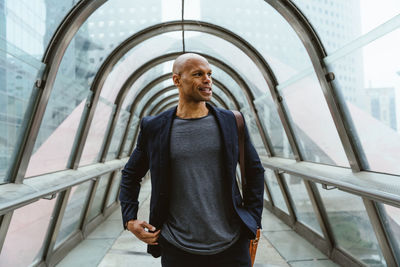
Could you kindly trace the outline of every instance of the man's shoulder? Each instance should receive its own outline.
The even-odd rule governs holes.
[[[224,119],[229,118],[233,119],[234,117],[234,115],[232,111],[230,110],[226,110],[226,109],[214,106],[211,108],[213,108],[216,114],[218,114],[224,118]]]
[[[142,124],[143,128],[146,128],[156,126],[158,125],[166,119],[172,116],[174,116],[173,115],[175,108],[170,108],[172,109],[168,109],[168,110],[156,115],[152,116],[146,116],[142,118]]]

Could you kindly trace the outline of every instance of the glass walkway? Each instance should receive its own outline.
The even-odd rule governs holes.
[[[400,2],[396,0],[189,0],[0,0],[0,266],[68,266],[82,260],[82,266],[160,265],[158,260],[144,253],[143,246],[129,232],[124,231],[120,220],[118,196],[121,172],[135,146],[142,117],[158,114],[178,104],[178,91],[171,79],[172,62],[182,53],[193,52],[206,57],[213,71],[213,96],[210,105],[243,112],[254,145],[266,170],[262,238],[256,262],[260,266],[400,266],[400,27]],[[143,182],[141,217],[146,220],[148,215],[149,182]],[[83,251],[93,252],[90,257],[80,256]]]

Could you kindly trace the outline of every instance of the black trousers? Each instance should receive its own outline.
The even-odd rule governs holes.
[[[182,250],[174,246],[168,242],[160,235],[158,241],[162,249],[161,262],[163,267],[251,267],[251,260],[249,254],[249,239],[242,234],[240,238],[231,246],[227,249],[219,253],[211,255],[202,255],[192,254]]]

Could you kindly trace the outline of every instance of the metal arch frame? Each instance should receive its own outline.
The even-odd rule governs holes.
[[[148,107],[147,108],[147,103],[149,106],[152,102],[156,101],[157,97],[161,97],[163,95],[161,94],[160,94],[156,97],[151,99],[152,101],[149,99],[145,106],[145,108],[143,108],[139,117],[140,118],[142,118],[150,106]],[[215,98],[216,102],[215,102],[211,100],[210,102],[215,105],[218,103],[225,108],[227,108],[227,104],[218,96],[217,95],[213,95],[213,98]],[[157,105],[156,105],[148,112],[147,113],[148,115],[153,114],[155,113],[153,112],[157,107]],[[179,92],[178,94],[174,94],[167,97],[166,98],[172,99],[172,96],[178,96],[179,98]],[[166,89],[170,87],[165,88]],[[173,87],[175,86],[170,86]]]
[[[335,78],[328,72],[323,60],[327,54],[322,44],[313,28],[306,18],[292,1],[276,0],[264,0],[269,4],[285,19],[297,34],[301,40],[310,58],[317,76],[327,104],[334,122],[342,144],[350,165],[353,172],[360,172],[367,164],[361,159],[366,158],[361,145],[352,133],[355,129],[353,122],[351,117],[345,115],[344,111],[348,108],[340,102],[335,92],[332,82]],[[385,259],[389,266],[395,266],[399,264],[394,253],[391,249],[391,244],[381,217],[372,201],[365,198],[363,198],[364,205]],[[331,230],[328,225],[324,225],[331,233],[326,236],[326,238],[331,237],[332,247],[334,247],[334,241]]]
[[[154,114],[157,114],[167,110],[177,105],[178,103],[178,101],[173,101],[169,103],[167,103],[163,106],[161,107],[157,110],[156,110]]]
[[[266,134],[266,130],[262,128],[258,114],[255,111],[255,106],[253,102],[251,97],[252,95],[251,91],[249,87],[242,77],[232,68],[220,60],[209,55],[196,52],[197,54],[201,55],[207,59],[210,63],[216,66],[224,71],[237,83],[244,93],[248,102],[251,111],[254,111],[256,123],[260,132],[261,137],[268,155],[271,156],[270,144],[269,140]],[[146,63],[142,66],[151,67],[157,65],[175,58],[182,53],[177,52],[175,53],[170,53],[151,60],[152,65]],[[133,142],[130,149],[131,152],[133,148]],[[130,88],[124,88],[124,90],[128,90]]]
[[[294,141],[294,136],[291,129],[291,125],[287,121],[287,117],[282,105],[279,103],[276,88],[277,82],[272,72],[267,63],[254,47],[242,38],[234,33],[216,25],[199,21],[174,21],[170,22],[162,23],[147,28],[129,37],[113,50],[103,63],[96,75],[91,87],[91,91],[94,92],[91,98],[85,107],[80,125],[76,137],[71,155],[73,159],[70,166],[75,166],[79,160],[90,126],[99,97],[102,88],[106,78],[114,66],[124,54],[138,44],[154,36],[164,33],[181,30],[182,24],[185,26],[185,30],[202,32],[212,34],[228,41],[235,45],[245,53],[257,66],[268,84],[278,108],[278,112],[294,154],[297,159],[300,160],[297,145]],[[266,138],[265,131],[260,124],[258,114],[256,108],[250,104],[251,110],[257,119],[257,125],[260,130],[261,136],[269,156],[272,155],[270,148],[271,147]],[[250,102],[255,101],[251,89],[246,96]]]
[[[348,121],[342,110],[344,109],[342,108],[334,92],[332,82],[334,78],[329,78],[329,74],[323,62],[323,58],[327,56],[324,48],[318,36],[309,22],[299,9],[291,1],[283,0],[263,0],[270,5],[288,22],[302,42],[309,56],[320,84],[332,117],[350,165],[353,171],[356,172],[360,171],[362,167],[361,159],[358,152],[360,147],[352,137],[349,129],[354,129],[354,127],[350,127],[352,121]]]
[[[146,93],[150,91],[152,87],[153,87],[162,82],[172,77],[172,72],[161,75],[161,76],[153,80],[146,85],[137,95],[131,105],[130,111],[131,115],[127,123],[119,150],[117,158],[121,158],[125,146],[126,140],[130,127],[132,121],[134,117],[134,111]],[[213,78],[213,83],[221,89],[227,96],[231,102],[235,105],[236,109],[240,110],[240,105],[236,99],[236,98],[227,88],[224,84],[214,77]],[[135,140],[133,138],[132,142]],[[134,136],[136,136],[136,132]]]
[[[64,19],[53,36],[47,48],[42,61],[46,65],[40,77],[36,82],[25,115],[21,133],[18,143],[19,144],[13,155],[12,164],[7,174],[9,182],[22,183],[34,146],[48,102],[56,77],[60,65],[64,54],[70,42],[80,27],[93,12],[107,0],[82,0],[75,5]]]
[[[106,159],[113,135],[123,103],[132,85],[145,73],[152,68],[160,64],[172,59],[176,58],[181,53],[177,52],[178,53],[173,53],[167,54],[163,56],[155,58],[145,63],[130,75],[124,83],[119,90],[114,104],[116,108],[112,115],[110,119],[111,123],[105,134],[106,138],[100,154],[100,162],[104,162]],[[75,161],[74,165],[77,166],[78,164],[75,157]],[[78,149],[83,152],[83,146]],[[118,150],[120,150],[121,142]],[[80,144],[83,144],[82,139]],[[93,119],[93,117],[90,118]],[[81,154],[81,152],[78,153]]]

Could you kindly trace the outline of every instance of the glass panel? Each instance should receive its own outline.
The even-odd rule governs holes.
[[[109,197],[107,201],[106,207],[108,207],[112,204],[117,200],[117,195],[118,195],[121,178],[121,171],[117,171],[113,180],[112,185],[110,189]]]
[[[324,204],[332,230],[335,239],[338,246],[359,260],[366,264],[374,263],[374,266],[386,266],[385,261],[371,225],[363,203],[360,197],[346,193],[337,189],[333,190],[326,190],[322,189],[321,185],[317,185],[318,189]]]
[[[18,209],[14,211],[6,237],[0,255],[0,266],[27,266],[34,262],[38,257],[41,258],[41,251],[42,247],[52,215],[54,206],[57,198],[50,200],[41,199],[33,203]]]
[[[99,153],[100,152],[105,138],[105,134],[110,122],[111,116],[113,109],[113,104],[100,97],[96,109],[94,116],[91,123],[88,135],[85,142],[79,166],[83,166],[89,164],[94,163],[98,161]]]
[[[213,90],[213,95],[216,95],[221,98],[221,99],[228,107],[228,109],[232,110],[236,109],[235,105],[233,103],[219,87],[214,83],[212,88]],[[215,101],[215,98],[214,99]]]
[[[400,174],[400,167],[398,157],[400,149],[400,138],[399,125],[400,113],[398,93],[400,89],[400,69],[398,63],[400,59],[397,45],[400,41],[400,29],[399,29],[369,44],[363,48],[355,51],[332,63],[328,63],[329,71],[334,71],[337,78],[333,82],[338,91],[339,99],[344,107],[343,109],[353,125],[352,133],[359,144],[365,169],[380,172]]]
[[[244,116],[247,128],[249,132],[251,139],[252,142],[259,156],[267,156],[266,150],[262,141],[259,130],[256,123],[256,120],[253,113],[251,113],[249,109],[242,109],[241,111]]]
[[[289,214],[289,212],[287,208],[286,203],[283,197],[282,192],[279,185],[274,172],[271,169],[265,168],[265,178],[271,193],[273,202],[276,207],[283,211],[287,214]]]
[[[88,222],[89,222],[95,217],[102,212],[102,209],[105,195],[110,178],[112,174],[109,173],[104,175],[99,178],[100,179],[96,190],[94,199],[92,204],[90,210],[88,217]]]
[[[90,189],[93,181],[89,181],[82,184],[72,187],[69,197],[66,209],[64,213],[60,229],[56,240],[55,247],[56,248],[67,239],[69,235],[79,228],[81,221],[83,209],[86,203],[88,197],[89,187]]]
[[[172,60],[171,60],[156,66],[147,71],[133,84],[126,97],[123,103],[123,109],[130,110],[132,104],[138,92],[144,88],[146,86],[153,80],[158,77],[166,73],[168,73],[172,72],[172,66],[174,61]],[[171,81],[172,77],[172,75],[170,79]]]
[[[283,81],[302,70],[309,68],[311,66],[311,62],[306,51],[299,38],[285,19],[273,8],[263,0],[256,0],[248,1],[238,0],[225,1],[201,0],[203,1],[185,1],[185,19],[192,19],[205,21],[213,23],[232,31],[250,43],[265,59],[273,70],[278,81]],[[193,9],[199,10],[197,12],[188,12]]]
[[[137,105],[136,108],[135,113],[138,117],[139,116],[145,106],[145,105],[152,104],[147,102],[155,95],[155,94],[164,89],[168,87],[173,85],[172,80],[173,79],[169,79],[165,81],[158,84],[149,90],[143,97]],[[172,91],[167,91],[169,92],[165,94],[165,96],[170,95]],[[176,93],[177,91],[177,89],[172,92]],[[160,98],[158,96],[158,98],[156,100]]]
[[[242,90],[232,77],[227,74],[227,73],[216,66],[210,63],[212,71],[212,76],[216,78],[226,86],[234,96],[241,107],[241,108],[248,107],[249,105],[244,93]]]
[[[144,116],[155,115],[160,108],[165,107],[165,104],[168,103],[172,103],[178,100],[178,96],[177,91],[168,92],[168,93],[172,93],[167,96],[164,95],[164,94],[156,98],[149,106],[145,107],[145,109]],[[165,99],[168,97],[172,97],[167,100]],[[165,100],[166,102],[163,101]]]
[[[8,53],[8,46],[0,40],[0,183],[6,182],[6,174],[12,163],[12,158],[19,140],[20,135],[22,134],[21,129],[28,104],[32,91],[33,86],[40,68],[45,66],[37,60],[29,61],[23,60],[29,55],[25,54],[19,54],[15,57]]]
[[[283,126],[276,109],[275,103],[274,103],[270,94],[265,94],[264,97],[257,98],[254,102],[258,112],[261,124],[267,131],[268,136],[273,147],[270,149],[273,151],[273,155],[286,158],[290,158],[294,159],[294,156],[286,134],[284,130]]]
[[[108,54],[123,40],[137,30],[142,29],[161,20],[161,3],[154,0],[149,1],[137,8],[132,6],[131,1],[125,0],[108,1],[96,11],[82,26],[72,40],[67,49],[62,60],[39,133],[34,150],[34,158],[30,161],[27,172],[27,176],[65,169],[67,164],[75,136],[80,120],[88,91],[96,73]],[[137,64],[120,64],[116,67],[127,66],[119,75],[118,83],[109,85],[110,78],[107,80],[100,96],[112,102],[118,92],[118,86],[125,81],[121,78],[122,74],[131,74],[133,69],[128,67],[140,65],[155,56],[160,55],[172,50],[181,49],[181,42],[177,41],[178,32],[169,34],[163,34],[143,42],[131,50],[130,55],[126,57],[125,62],[133,62]],[[63,145],[55,150],[51,144]],[[38,162],[48,162],[38,168],[37,167]],[[119,19],[115,20],[116,15]]]
[[[185,48],[189,51],[204,53],[214,57],[226,63],[238,72],[243,78],[249,86],[256,98],[257,97],[263,94],[269,89],[267,84],[260,71],[252,60],[243,52],[231,43],[213,35],[202,33],[189,31],[185,31]]]
[[[299,0],[292,1],[299,7],[313,26],[329,54],[333,52],[347,43],[354,40],[390,19],[398,15],[400,11],[400,3],[396,0],[389,0],[375,1],[371,0],[353,1],[337,1],[316,0],[311,2]]]
[[[104,84],[100,95],[111,102],[114,102],[121,88],[129,77],[144,64],[150,60],[163,55],[173,52],[178,52],[182,51],[182,39],[181,41],[182,33],[180,32],[171,32],[169,33],[161,34],[145,41],[138,45],[128,52],[120,62],[113,69],[107,78]]]
[[[17,49],[26,53],[37,60],[41,60],[51,38],[62,20],[78,1],[37,0],[25,1],[8,1],[1,0],[0,3],[0,29],[0,38],[5,40]]]
[[[290,194],[293,201],[293,206],[296,216],[298,220],[312,229],[318,233],[322,236],[323,235],[319,224],[317,219],[311,202],[303,180],[297,176],[291,175],[284,173],[283,177],[285,180]]]
[[[283,103],[287,112],[289,123],[291,123],[294,134],[298,143],[299,148],[303,156],[304,160],[309,161],[334,165],[344,166],[348,167],[349,165],[335,126],[328,108],[317,78],[314,73],[286,87],[279,89],[280,93],[283,98]]]
[[[381,217],[388,237],[391,244],[391,247],[394,252],[395,256],[399,261],[400,259],[400,209],[389,205],[383,204],[378,203],[378,205]]]
[[[124,110],[121,110],[118,118],[117,122],[111,141],[109,149],[107,155],[106,160],[108,160],[116,158],[118,153],[119,153],[120,143],[121,145],[123,135],[126,129],[126,125],[128,121],[130,114],[130,113]]]

